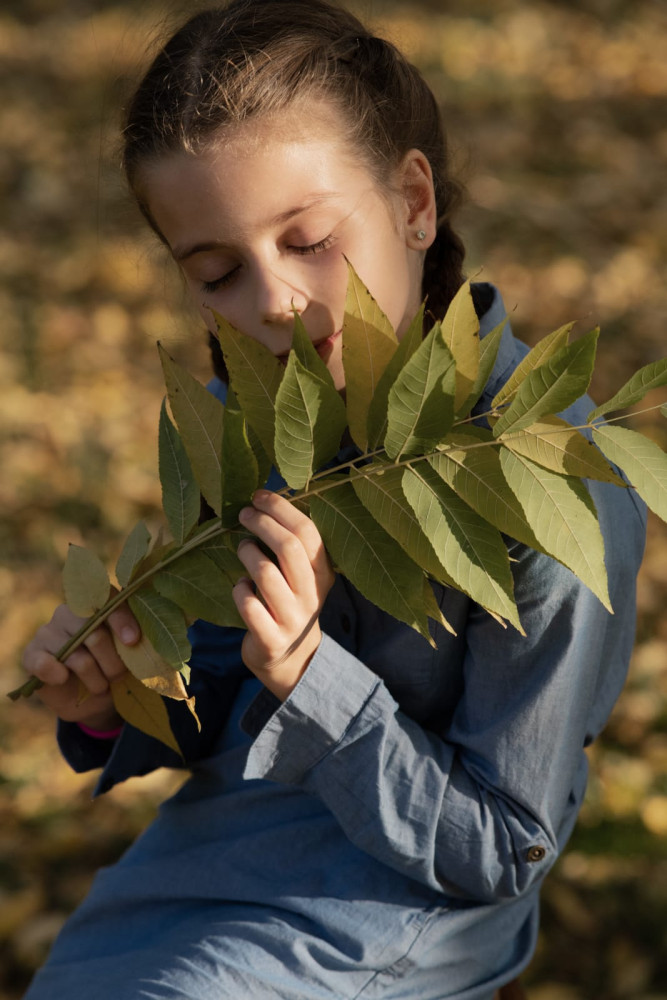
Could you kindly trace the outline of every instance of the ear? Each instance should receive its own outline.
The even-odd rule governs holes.
[[[405,236],[407,245],[412,249],[427,250],[435,240],[437,224],[437,211],[432,170],[427,158],[419,149],[411,149],[405,156],[398,169],[397,186],[401,191],[403,196]],[[419,233],[425,234],[420,240]]]

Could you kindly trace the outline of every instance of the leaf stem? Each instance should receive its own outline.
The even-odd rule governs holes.
[[[294,493],[287,486],[276,492],[295,504],[339,486],[341,481],[327,482],[328,477],[345,470],[350,470],[346,482],[383,474],[386,470],[410,466],[451,450],[464,451],[490,446],[501,446],[507,441],[522,435],[530,435],[530,427],[520,429],[506,437],[463,444],[457,443],[441,447],[423,455],[410,456],[404,459],[390,461],[385,465],[371,465],[369,461],[386,453],[381,449],[359,455],[338,465],[317,472],[311,479],[306,490]],[[119,591],[80,628],[55,654],[57,659],[63,661],[79,646],[122,604],[148,582],[155,574],[206,542],[237,530],[239,526],[224,527],[217,518],[209,528],[200,531],[133,580]],[[541,431],[540,436],[565,433],[575,430],[589,430],[627,418],[619,416],[596,423],[590,422],[577,426],[569,424],[546,431]],[[44,684],[38,677],[33,677],[7,695],[12,700],[29,697]],[[660,409],[662,404],[658,404],[633,413],[634,416]],[[463,425],[469,421],[459,421],[454,427]],[[358,468],[356,464],[361,461],[367,464]]]
[[[154,574],[205,542],[231,529],[225,529],[217,522],[207,531],[203,531],[197,534],[116,593],[54,654],[57,660],[63,661],[77,648],[122,604],[142,587]],[[44,684],[39,678],[33,677],[28,681],[7,695],[14,702],[22,697],[29,697]]]

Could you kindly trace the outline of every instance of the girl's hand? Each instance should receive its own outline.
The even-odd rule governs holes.
[[[335,578],[320,535],[312,521],[281,496],[262,490],[253,495],[253,506],[241,510],[240,521],[274,552],[278,560],[278,566],[251,540],[240,543],[238,555],[252,580],[240,580],[233,592],[235,603],[248,629],[242,644],[242,656],[245,664],[281,701],[286,698],[299,680],[320,643],[319,613]]]
[[[109,684],[124,674],[126,669],[115,649],[110,629],[127,645],[134,645],[141,637],[140,629],[134,617],[126,606],[121,606],[109,616],[108,624],[100,627],[62,663],[54,655],[86,621],[74,615],[66,605],[61,605],[55,611],[50,622],[41,628],[26,648],[22,662],[25,670],[42,681],[44,686],[36,692],[41,701],[64,721],[80,722],[101,731],[114,729],[123,722],[114,707]],[[82,699],[83,689],[90,694]]]

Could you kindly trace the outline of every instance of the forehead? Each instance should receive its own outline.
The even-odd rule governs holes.
[[[209,145],[198,153],[181,151],[168,154],[145,165],[138,176],[141,193],[156,225],[173,250],[189,234],[188,230],[223,229],[233,236],[277,223],[296,208],[309,205],[325,207],[329,204],[354,201],[377,186],[368,170],[346,147],[340,122],[332,112],[310,107],[311,116],[307,121],[304,116],[307,109],[296,106],[287,111],[267,118],[253,119],[225,130]]]

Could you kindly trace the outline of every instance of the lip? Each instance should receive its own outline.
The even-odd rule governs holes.
[[[335,342],[342,335],[342,330],[339,330],[328,337],[314,343],[313,345],[320,357],[324,359],[328,356]]]
[[[335,342],[342,335],[342,330],[339,330],[329,336],[318,341],[313,342],[314,347],[320,357],[326,360]],[[277,355],[277,360],[282,364],[286,364],[289,358],[290,349]]]

